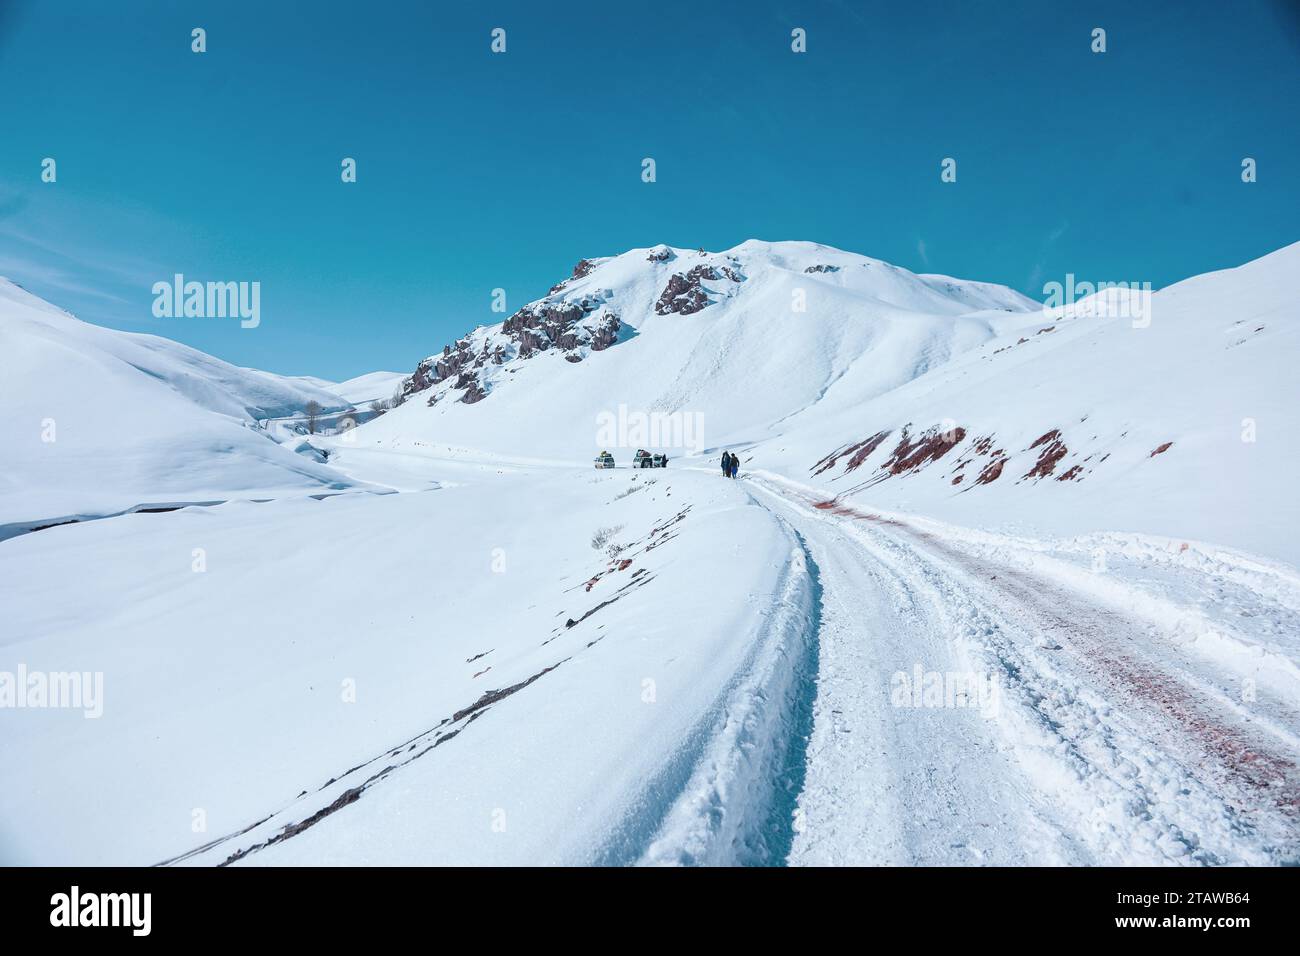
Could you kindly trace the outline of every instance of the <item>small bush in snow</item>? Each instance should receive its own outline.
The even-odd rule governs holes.
[[[623,524],[619,526],[600,528],[594,532],[591,541],[592,548],[597,551],[606,550],[612,545],[621,551],[621,546],[613,545],[613,540],[623,529]]]

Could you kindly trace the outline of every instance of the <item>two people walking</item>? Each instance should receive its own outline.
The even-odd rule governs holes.
[[[722,472],[725,478],[737,478],[739,463],[739,457],[725,450],[722,459]]]

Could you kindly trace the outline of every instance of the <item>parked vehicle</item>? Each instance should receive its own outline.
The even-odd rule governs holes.
[[[661,468],[667,467],[668,459],[665,454],[655,454],[653,457],[652,467]]]
[[[644,468],[653,467],[653,456],[647,451],[643,449],[638,449],[633,459],[633,468]]]
[[[597,469],[611,469],[615,467],[615,461],[611,453],[606,450],[602,450],[596,457],[594,461],[594,467]]]

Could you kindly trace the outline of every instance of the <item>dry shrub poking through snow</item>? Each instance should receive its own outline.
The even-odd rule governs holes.
[[[613,540],[624,528],[623,524],[618,526],[598,528],[592,535],[591,544],[593,549],[599,551],[604,550],[611,559],[615,559],[624,547]]]

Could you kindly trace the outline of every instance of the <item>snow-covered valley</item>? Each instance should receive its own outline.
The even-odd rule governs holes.
[[[908,271],[821,245],[750,241],[720,254],[658,246],[582,263],[544,298],[435,352],[410,374],[377,373],[340,384],[239,369],[166,340],[90,327],[9,285],[0,286],[5,422],[0,428],[0,576],[5,582],[0,674],[101,675],[96,708],[38,705],[23,686],[0,712],[0,861],[27,864],[1279,864],[1300,862],[1300,589],[1292,364],[1300,345],[1291,281],[1300,269],[1300,246],[1156,292],[1142,321],[1107,313],[1105,295],[1047,311],[1007,288]],[[667,469],[628,468],[638,446],[669,454]],[[333,427],[306,434],[301,409],[311,401]],[[376,416],[364,407],[397,388],[403,403]],[[722,451],[740,456],[739,479],[721,477]],[[591,468],[604,447],[619,467]]]

